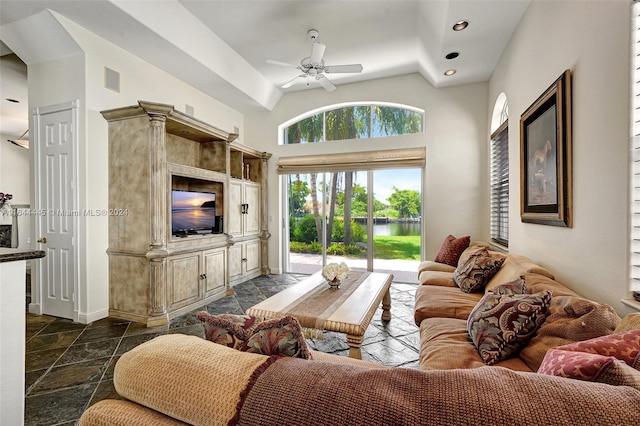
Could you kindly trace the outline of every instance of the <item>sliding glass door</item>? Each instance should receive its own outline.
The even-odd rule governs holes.
[[[288,220],[285,227],[283,246],[286,272],[309,274],[319,271],[325,263],[344,262],[352,269],[393,273],[396,282],[417,282],[416,274],[421,252],[421,169],[396,169],[391,170],[333,172],[284,175],[284,189],[287,196],[285,209]]]

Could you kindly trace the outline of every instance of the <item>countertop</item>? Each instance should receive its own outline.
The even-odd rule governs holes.
[[[42,250],[22,249],[4,248],[0,248],[0,263],[41,258],[45,256],[45,252]]]

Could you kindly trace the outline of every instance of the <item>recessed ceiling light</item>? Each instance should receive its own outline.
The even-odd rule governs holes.
[[[449,60],[457,58],[459,55],[459,53],[457,52],[451,52],[444,57]]]
[[[444,72],[445,77],[446,76],[450,76],[454,75],[457,71],[454,69],[450,69]]]
[[[15,99],[10,98],[6,98],[7,101],[14,103],[20,103],[20,101]]]
[[[454,31],[460,31],[466,29],[469,24],[469,22],[465,20],[461,20],[457,22],[456,22],[453,27],[452,27]]]

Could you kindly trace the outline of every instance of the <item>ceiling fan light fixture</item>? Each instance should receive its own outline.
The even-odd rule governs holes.
[[[445,56],[446,59],[451,60],[457,58],[459,56],[459,52],[451,52]]]
[[[469,22],[465,20],[460,20],[455,23],[452,28],[453,28],[454,31],[461,31],[467,28],[469,24]]]
[[[444,72],[445,77],[446,76],[450,76],[454,75],[457,71],[454,69],[450,69]]]

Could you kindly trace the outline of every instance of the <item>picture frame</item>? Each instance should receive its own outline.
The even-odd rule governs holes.
[[[572,198],[572,115],[571,70],[566,70],[520,117],[520,159],[521,181],[521,221],[531,223],[571,228],[573,219]]]

